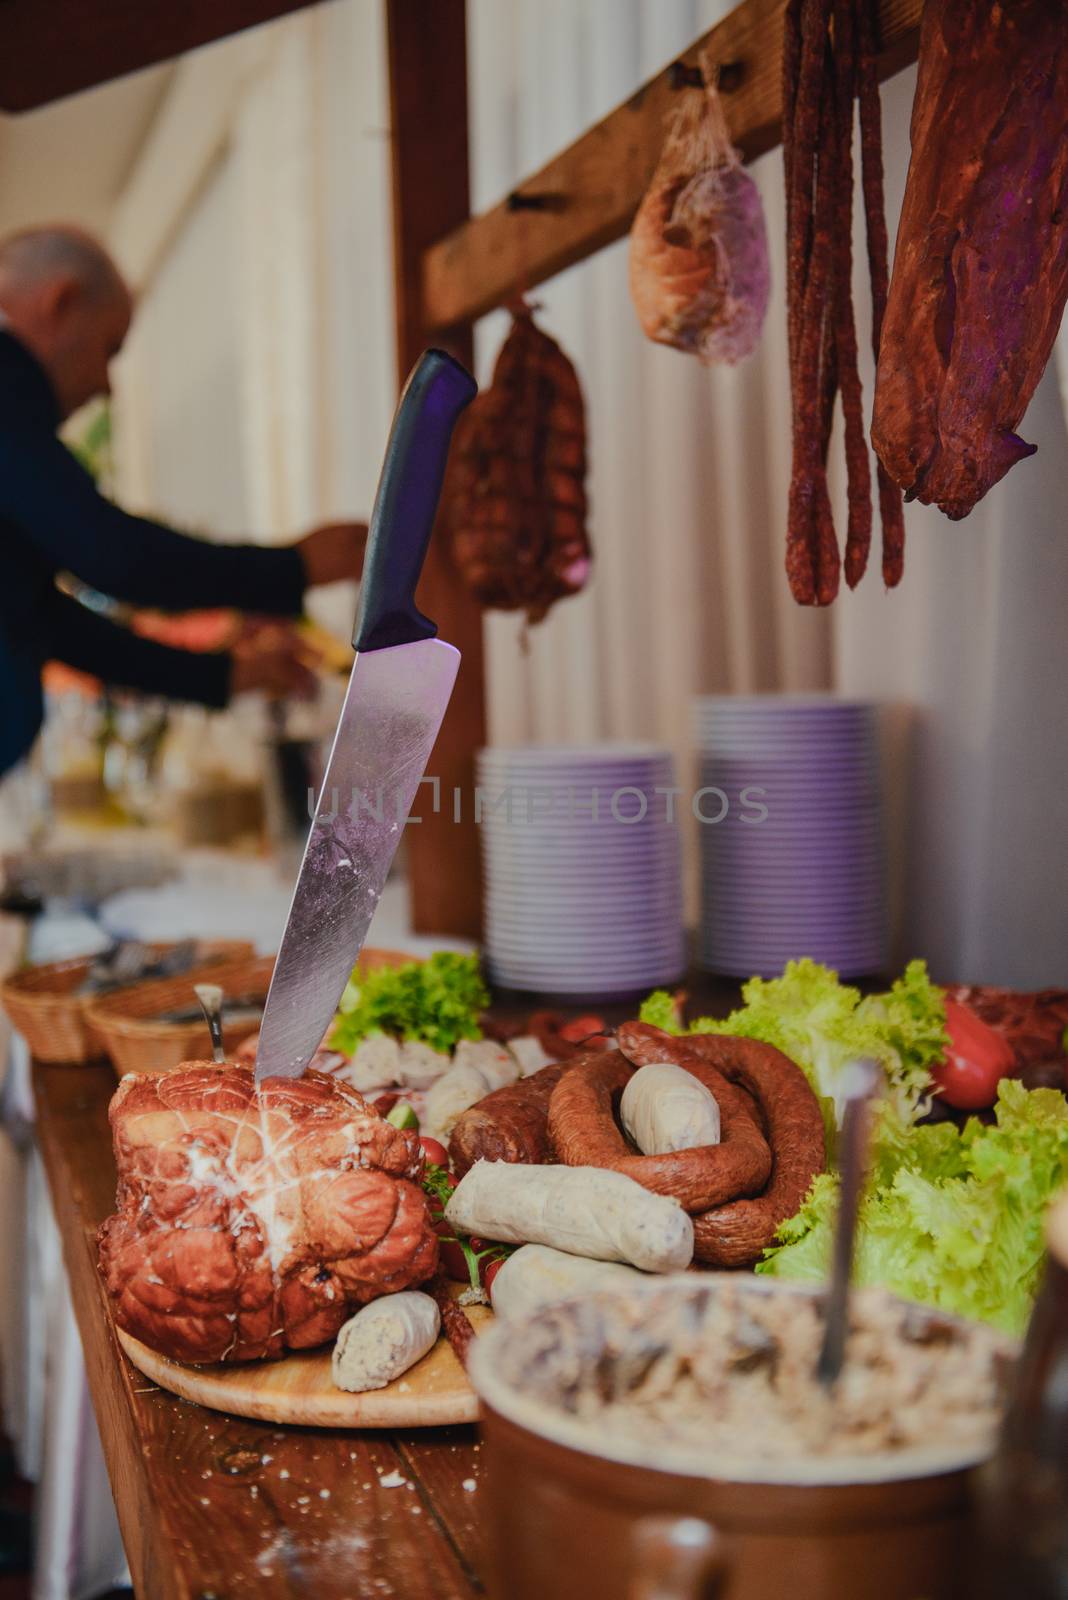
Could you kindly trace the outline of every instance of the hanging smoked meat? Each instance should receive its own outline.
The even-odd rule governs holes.
[[[640,205],[630,232],[629,273],[631,295],[643,332],[650,339],[697,355],[704,364],[734,364],[751,354],[759,339],[769,298],[770,273],[766,232],[761,196],[731,142],[722,103],[710,68],[701,94],[688,96],[673,120],[654,177]]]
[[[1018,426],[1047,362],[1068,295],[1068,5],[1056,0],[926,0],[911,128],[912,150],[878,362],[872,438],[879,457],[907,498],[938,505],[950,518],[962,518],[1014,464],[1037,448],[1017,437]]]
[[[878,352],[888,278],[874,0],[788,0],[784,17],[783,74],[783,131],[787,232],[787,318],[792,410],[793,460],[789,498],[786,566],[791,592],[801,605],[827,605],[837,596],[843,564],[828,489],[827,464],[836,401],[840,395],[847,488],[847,522],[844,561],[845,581],[854,588],[866,570],[873,531],[872,478],[866,434],[852,293],[852,251],[854,104],[858,107],[860,170],[872,298],[872,338]],[[900,491],[880,465],[875,475],[882,531],[882,577],[889,588],[899,583],[903,570],[904,526]]]
[[[583,589],[592,561],[586,529],[586,441],[584,403],[575,369],[556,343],[535,325],[531,308],[522,303],[514,312],[513,326],[498,356],[491,385],[482,391],[465,413],[455,433],[445,491],[444,513],[450,533],[454,559],[467,587],[485,608],[526,611],[528,622],[540,622],[555,601]]]

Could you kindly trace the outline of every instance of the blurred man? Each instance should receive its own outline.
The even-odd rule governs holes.
[[[55,658],[112,684],[221,708],[233,694],[257,687],[277,696],[307,688],[310,675],[282,634],[270,650],[231,655],[197,655],[143,639],[84,608],[56,587],[56,574],[65,571],[116,600],[173,611],[221,606],[283,617],[299,616],[306,587],[360,576],[366,532],[364,524],[330,524],[283,548],[214,545],[120,510],[103,496],[56,435],[57,427],[87,400],[110,393],[109,365],[122,346],[132,316],[132,296],[115,265],[95,239],[70,226],[29,229],[0,241],[0,778],[29,752],[43,719],[42,666]]]

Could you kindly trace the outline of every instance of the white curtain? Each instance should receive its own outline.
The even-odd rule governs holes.
[[[856,594],[843,593],[829,614],[796,608],[785,585],[783,551],[790,449],[784,326],[781,154],[775,150],[752,168],[765,201],[774,283],[764,341],[739,370],[712,372],[641,339],[627,294],[625,241],[535,290],[543,323],[576,362],[587,396],[594,579],[586,594],[560,605],[524,642],[518,617],[487,618],[489,727],[494,742],[639,737],[667,742],[688,771],[690,698],[698,691],[835,687],[886,701],[899,954],[926,954],[940,976],[1033,984],[1063,980],[1068,914],[1065,878],[1068,634],[1059,614],[1068,590],[1068,545],[1060,525],[1068,493],[1064,426],[1054,377],[1047,374],[1022,429],[1041,446],[962,524],[910,507],[906,580],[893,595],[883,592],[876,563]],[[234,257],[219,283],[230,286],[242,481],[248,527],[277,538],[320,516],[367,513],[393,405],[386,108],[381,7],[370,0],[339,0],[187,60],[165,109],[120,211],[119,239],[136,239],[138,216],[154,220],[144,318],[164,317],[162,258],[177,262],[182,233],[194,227],[196,184],[169,181],[178,213],[163,225],[159,197],[187,147],[199,153],[201,184],[224,183],[230,210],[214,239]],[[633,90],[729,8],[715,0],[468,0],[474,207],[486,206]],[[192,367],[183,350],[219,322],[207,306],[200,326],[171,331],[168,354],[125,384],[139,411],[158,409]],[[888,214],[892,238],[903,185],[914,72],[884,87]],[[477,329],[478,376],[485,380],[508,323],[497,313]],[[862,225],[857,219],[857,306],[862,325],[868,316]],[[159,463],[142,463],[139,487],[179,480]],[[179,454],[192,434],[171,425],[165,448]],[[342,597],[331,620],[342,629],[351,615],[351,597]],[[222,403],[224,384],[201,394],[206,412]]]
[[[766,342],[752,360],[736,370],[710,373],[689,357],[644,340],[629,299],[625,239],[534,291],[542,323],[575,362],[586,396],[590,452],[590,530],[596,567],[587,593],[561,604],[529,634],[515,615],[491,614],[487,620],[488,723],[493,742],[645,738],[671,746],[684,784],[691,775],[690,701],[701,691],[820,688],[831,682],[831,631],[828,618],[793,605],[781,575],[781,549],[788,466],[789,401],[781,355],[784,341],[782,196],[777,167],[763,162],[758,178],[764,195],[776,287]],[[731,8],[720,0],[540,0],[469,0],[473,208],[483,209],[603,115]],[[479,324],[476,375],[486,382],[509,319],[500,312]],[[685,836],[689,914],[696,912],[695,827]]]
[[[285,542],[320,520],[368,516],[395,398],[389,241],[388,124],[382,8],[365,0],[346,0],[301,13],[185,58],[115,214],[112,243],[142,291],[138,319],[117,369],[117,481],[124,500],[224,536]],[[351,631],[355,598],[351,584],[309,596],[309,610],[344,636]]]
[[[488,621],[490,725],[495,740],[640,736],[666,740],[683,758],[688,746],[688,701],[700,690],[819,687],[830,681],[830,629],[826,618],[791,606],[780,581],[779,531],[786,506],[783,473],[766,469],[787,450],[788,396],[778,357],[784,322],[780,291],[772,307],[768,340],[755,359],[735,371],[709,374],[690,358],[644,341],[630,305],[625,240],[536,290],[543,324],[574,360],[586,391],[591,457],[591,534],[597,566],[589,592],[559,606],[520,649],[521,620],[493,615]],[[713,0],[586,0],[533,4],[470,0],[473,207],[485,206],[606,112],[730,8]],[[782,285],[781,199],[773,172],[761,172],[776,282]],[[508,322],[500,313],[478,327],[479,377],[485,379]]]
[[[923,953],[941,977],[1033,985],[1068,981],[1068,631],[1063,618],[1068,595],[1068,443],[1053,372],[1047,373],[1022,428],[1040,447],[960,525],[922,507],[909,507],[906,580],[891,594],[881,585],[877,561],[856,593],[843,592],[828,615],[799,610],[788,595],[782,564],[790,457],[785,343],[781,153],[775,150],[752,167],[764,200],[772,255],[773,297],[761,347],[739,370],[704,373],[691,359],[643,342],[627,296],[624,243],[538,289],[545,324],[576,360],[590,407],[592,532],[598,564],[590,593],[557,609],[521,652],[516,619],[489,618],[488,687],[494,739],[650,736],[665,740],[686,761],[688,700],[699,691],[831,686],[884,701],[887,796],[898,958]],[[692,0],[471,1],[474,207],[488,204],[597,118],[729,8]],[[888,219],[893,240],[904,184],[915,73],[909,70],[883,87]],[[866,255],[857,204],[856,297],[863,349],[870,347]],[[506,323],[494,316],[479,328],[480,377],[485,375]],[[841,474],[835,470],[839,528],[844,525]],[[870,411],[873,370],[865,360],[865,399]]]
[[[899,749],[907,761],[907,791],[901,806],[901,951],[924,954],[945,980],[987,981],[1027,987],[1068,983],[1068,629],[1065,618],[1068,595],[1068,442],[1053,362],[1021,423],[1021,434],[1038,445],[1038,455],[1016,465],[963,522],[952,523],[934,508],[906,507],[906,578],[891,595],[870,579],[833,609],[837,685],[890,702],[898,709]],[[916,75],[910,69],[883,86],[888,218],[893,241],[909,161],[908,126]]]

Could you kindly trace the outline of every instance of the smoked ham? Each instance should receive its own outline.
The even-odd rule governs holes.
[[[424,1164],[417,1137],[384,1121],[344,1084],[313,1071],[296,1080],[268,1079],[257,1092],[248,1068],[193,1062],[158,1076],[126,1075],[109,1108],[119,1180],[116,1212],[99,1231],[100,1265],[120,1328],[169,1358],[189,1362],[231,1362],[281,1356],[286,1349],[315,1347],[334,1338],[357,1306],[424,1281],[437,1269],[437,1243],[420,1183]]]
[[[1035,450],[1015,433],[1046,365],[1068,296],[1068,6],[1043,0],[929,0],[924,11],[911,130],[912,150],[878,362],[872,439],[884,467],[910,498],[937,505],[951,518],[962,518],[1015,463]]]
[[[629,248],[630,293],[643,331],[649,339],[696,355],[703,363],[732,365],[751,354],[760,337],[769,297],[770,275],[764,214],[759,191],[732,145],[719,93],[711,83],[699,96],[688,96],[672,121],[658,166],[632,224]]]

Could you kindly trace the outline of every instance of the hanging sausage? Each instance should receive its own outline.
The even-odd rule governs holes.
[[[788,513],[787,572],[792,594],[802,604],[828,605],[838,592],[842,562],[832,514],[826,468],[836,397],[841,394],[847,479],[846,581],[853,588],[866,570],[872,531],[871,478],[851,290],[854,102],[859,100],[861,171],[873,305],[873,346],[878,353],[888,277],[879,102],[872,0],[789,0],[784,19],[783,137],[787,227],[787,318],[793,428],[793,460]],[[884,582],[891,587],[901,579],[905,528],[900,493],[880,465],[878,479]]]
[[[450,532],[454,559],[467,587],[485,608],[526,611],[528,623],[541,621],[555,601],[582,590],[590,571],[591,553],[586,528],[586,440],[584,402],[576,371],[555,341],[535,325],[531,307],[522,302],[514,311],[512,328],[498,356],[491,384],[472,403],[456,430],[445,491],[444,512]]]

